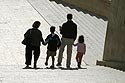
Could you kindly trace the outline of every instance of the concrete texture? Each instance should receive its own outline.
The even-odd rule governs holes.
[[[96,14],[99,18],[99,16],[104,17],[108,17],[110,10],[109,12],[110,6],[110,1],[112,0],[55,0],[53,1],[59,2],[71,7],[72,8],[77,8],[79,10],[86,10],[90,12],[90,11],[94,13],[95,13],[95,16]],[[49,0],[51,1],[53,0]]]
[[[107,67],[108,66],[112,66],[112,67],[121,69],[125,70],[125,42],[124,44],[125,40],[125,36],[124,38],[125,32],[125,4],[124,6],[125,1],[123,0],[119,1],[115,0],[113,0],[111,4],[111,8],[110,10],[111,12],[109,16],[110,18],[109,17],[109,21],[106,37],[106,41],[105,46],[104,55],[103,59],[105,63],[103,64],[107,63]],[[111,63],[108,64],[108,62],[109,62]],[[117,67],[116,65],[117,62]]]

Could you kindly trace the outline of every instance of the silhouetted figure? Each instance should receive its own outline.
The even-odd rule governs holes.
[[[56,56],[56,52],[59,47],[60,47],[61,43],[60,39],[58,35],[53,32],[55,32],[55,28],[56,27],[52,26],[50,28],[51,35],[50,33],[45,40],[45,45],[48,44],[47,49],[47,55],[45,64],[47,67],[48,63],[48,60],[51,55],[52,59],[52,66],[51,64],[50,68],[54,68],[54,60],[55,60],[54,56]]]
[[[25,56],[26,60],[25,65],[26,63],[26,67],[24,68],[29,68],[29,65],[31,65],[32,55],[32,51],[34,55],[34,68],[38,68],[37,67],[36,63],[37,65],[37,61],[40,55],[40,46],[42,41],[44,44],[44,40],[43,40],[41,31],[38,29],[41,23],[39,21],[35,21],[32,26],[34,28],[32,28],[28,30],[27,31],[24,35],[25,38],[28,38],[28,36],[30,40],[30,44],[27,44],[26,47],[25,52],[26,50]]]
[[[60,25],[60,34],[62,34],[62,43],[60,47],[58,58],[58,61],[57,66],[61,66],[63,54],[65,46],[67,46],[67,56],[66,67],[69,68],[70,68],[71,61],[72,51],[72,46],[77,36],[77,26],[72,20],[72,14],[67,14],[67,19],[68,21],[63,24],[62,27]]]
[[[86,44],[84,42],[84,36],[82,34],[80,37],[79,35],[78,43],[74,44],[74,46],[77,46],[77,52],[76,59],[78,68],[82,68],[81,67],[82,58],[86,51]]]

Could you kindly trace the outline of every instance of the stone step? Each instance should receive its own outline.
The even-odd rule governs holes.
[[[90,14],[85,14],[82,12],[80,12],[74,9],[72,9],[68,7],[66,7],[61,4],[57,4],[57,3],[53,1],[51,2],[48,0],[40,0],[36,1],[32,0],[29,0],[30,2],[43,17],[50,25],[53,25],[57,27],[56,29],[57,33],[61,36],[59,33],[59,30],[58,26],[62,25],[62,23],[66,22],[67,19],[66,18],[67,13],[72,13],[74,17],[73,20],[73,21],[77,23],[78,27],[78,36],[80,35],[84,35],[85,37],[85,41],[87,45],[87,52],[85,58],[86,56],[86,61],[90,62],[91,63],[93,61],[97,61],[95,60],[103,56],[104,43],[106,30],[106,23],[108,22],[101,20],[103,19],[99,19],[94,16],[88,15]],[[76,49],[73,49],[73,55],[76,54]],[[91,57],[91,60],[89,60],[89,57]],[[78,40],[74,41],[77,42],[77,41]]]

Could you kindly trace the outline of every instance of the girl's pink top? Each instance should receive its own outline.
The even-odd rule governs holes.
[[[78,43],[73,46],[77,46],[77,51],[85,54],[86,50],[86,44],[82,43]]]

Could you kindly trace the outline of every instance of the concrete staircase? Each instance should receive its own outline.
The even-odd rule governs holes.
[[[77,22],[78,28],[78,36],[80,35],[84,35],[85,37],[85,42],[87,45],[87,51],[85,56],[84,57],[84,61],[87,63],[92,65],[95,64],[96,60],[101,60],[102,58],[104,48],[104,44],[106,32],[107,26],[107,21],[102,20],[104,19],[99,19],[94,16],[92,16],[88,14],[86,14],[81,11],[77,11],[76,9],[72,9],[68,7],[64,7],[62,4],[58,4],[54,1],[44,0],[27,0],[32,6],[46,21],[50,26],[52,25],[57,27],[56,29],[57,33],[59,33],[59,29],[58,26],[62,25],[62,22],[63,24],[66,20],[66,17],[67,13],[72,13],[73,15],[73,20],[76,24]],[[76,48],[74,48],[73,54],[74,58],[76,53]],[[76,41],[77,43],[77,40]]]

